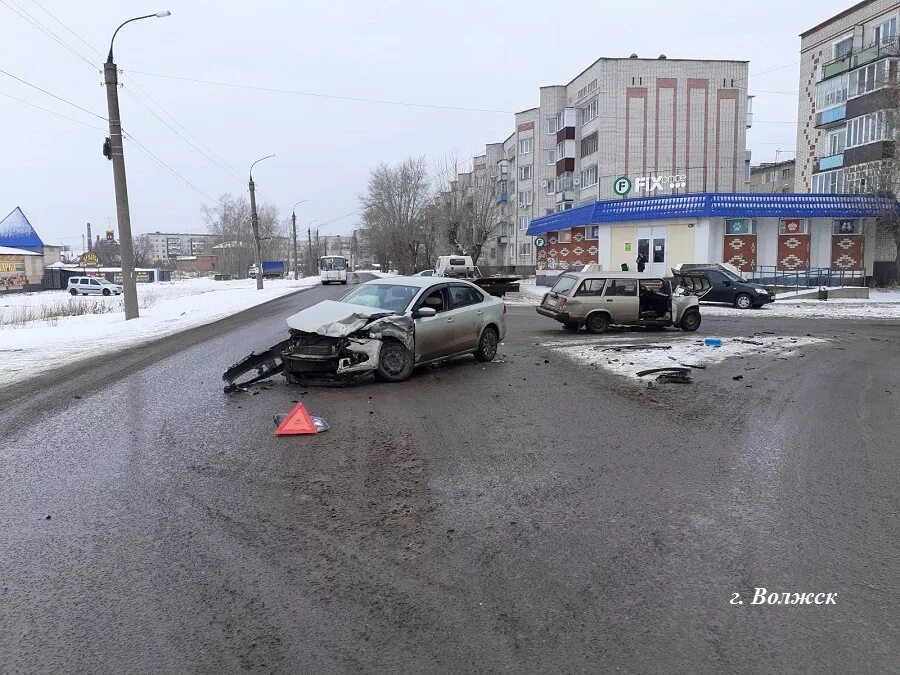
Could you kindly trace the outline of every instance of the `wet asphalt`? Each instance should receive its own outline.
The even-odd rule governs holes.
[[[20,673],[431,672],[895,672],[900,661],[900,455],[896,436],[900,409],[900,322],[770,320],[755,312],[705,318],[699,335],[749,336],[758,331],[829,339],[790,360],[747,358],[697,372],[694,384],[643,388],[569,361],[541,344],[573,338],[529,307],[509,307],[509,332],[496,363],[479,364],[469,357],[419,371],[408,383],[337,388],[290,387],[280,377],[256,393],[222,394],[221,371],[247,353],[284,339],[286,315],[345,290],[314,288],[165,341],[53,374],[0,394],[0,671]],[[314,437],[275,438],[273,418],[301,400],[332,429]],[[837,605],[751,605],[756,586],[772,592],[837,593]]]

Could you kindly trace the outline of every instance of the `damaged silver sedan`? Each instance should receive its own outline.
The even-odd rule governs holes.
[[[232,391],[282,372],[290,383],[352,382],[371,374],[381,381],[400,382],[411,376],[414,367],[470,353],[480,362],[495,359],[499,343],[506,334],[506,305],[501,299],[491,296],[470,282],[432,277],[392,277],[365,282],[338,301],[323,301],[288,318],[289,338],[260,354],[254,353],[227,370],[223,377],[226,383],[225,391]]]

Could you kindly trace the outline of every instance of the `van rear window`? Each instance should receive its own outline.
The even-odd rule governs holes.
[[[561,275],[551,289],[552,292],[563,295],[569,292],[577,281],[577,278],[572,276]]]
[[[599,296],[602,294],[606,279],[588,279],[584,281],[576,292],[575,296]]]
[[[449,262],[450,265],[461,266],[467,265],[466,264],[466,262],[464,258],[451,258]]]

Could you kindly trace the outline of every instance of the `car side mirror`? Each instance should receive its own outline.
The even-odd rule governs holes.
[[[435,316],[437,312],[434,308],[430,307],[421,307],[414,312],[413,318],[422,318],[431,317]]]

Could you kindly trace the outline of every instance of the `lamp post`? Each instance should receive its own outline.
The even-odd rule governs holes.
[[[273,154],[260,158],[251,164],[249,173],[250,177],[249,182],[250,201],[251,211],[251,223],[255,242],[257,275],[256,273],[256,286],[257,290],[263,290],[263,275],[261,253],[261,243],[259,233],[259,227],[255,196],[255,186],[252,175],[252,169],[258,163],[264,160],[276,156]]]
[[[295,211],[297,205],[308,202],[310,200],[303,200],[296,202],[292,208],[292,237],[293,259],[293,273],[295,282],[298,278],[297,244],[296,214]]]
[[[112,160],[118,226],[119,231],[125,318],[127,320],[138,318],[139,314],[136,287],[134,255],[123,148],[122,129],[118,98],[117,68],[113,58],[113,46],[116,35],[127,23],[149,18],[162,18],[171,16],[168,10],[130,19],[120,24],[112,36],[107,60],[104,65],[104,79],[107,97],[109,122],[108,159]]]
[[[317,221],[317,218],[308,223],[308,256],[310,271],[311,271],[313,264],[312,239],[311,238],[311,225]]]

